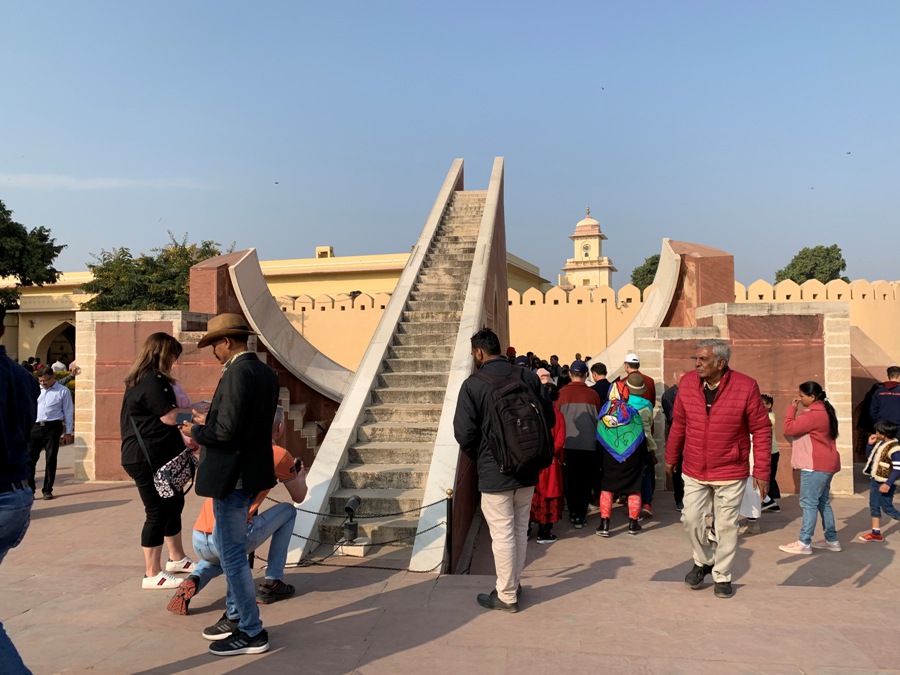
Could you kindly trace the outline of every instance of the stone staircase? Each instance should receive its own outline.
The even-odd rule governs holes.
[[[348,462],[340,471],[340,485],[330,497],[330,513],[342,514],[349,497],[357,495],[362,499],[359,511],[359,536],[369,538],[383,549],[375,554],[387,559],[400,568],[408,564],[416,532],[437,431],[474,252],[485,203],[486,191],[454,192],[437,230],[393,335],[392,341],[356,433],[356,442],[349,447]],[[331,554],[335,541],[341,537],[343,517],[334,516],[323,519],[318,537],[323,544],[314,553],[315,557]]]

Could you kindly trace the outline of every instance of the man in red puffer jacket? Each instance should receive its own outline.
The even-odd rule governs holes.
[[[682,520],[693,550],[694,566],[685,578],[685,583],[695,590],[701,588],[706,575],[712,573],[717,597],[732,597],[731,568],[737,548],[739,511],[749,472],[750,436],[754,437],[753,450],[754,454],[753,483],[763,500],[767,494],[771,457],[770,453],[772,428],[756,381],[746,375],[729,369],[730,347],[723,340],[704,340],[697,344],[694,356],[695,368],[681,379],[673,410],[673,419],[665,454],[666,470],[670,475],[680,458],[685,486]]]

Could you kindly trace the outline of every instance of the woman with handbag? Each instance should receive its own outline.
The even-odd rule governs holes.
[[[141,583],[143,589],[169,589],[177,587],[181,581],[171,573],[190,573],[196,565],[185,555],[182,542],[181,516],[184,505],[184,493],[178,489],[168,491],[171,496],[162,497],[154,482],[154,476],[161,467],[185,452],[185,443],[177,426],[178,403],[176,398],[177,384],[170,371],[183,350],[181,344],[171,335],[159,332],[149,336],[126,377],[126,387],[120,418],[122,445],[122,467],[135,482],[145,509],[146,517],[141,535],[141,541],[145,562],[145,575]],[[161,563],[162,543],[167,545],[169,557],[163,570]]]

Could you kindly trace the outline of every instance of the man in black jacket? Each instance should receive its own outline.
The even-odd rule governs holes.
[[[279,389],[276,373],[248,350],[248,337],[254,334],[240,315],[220,314],[209,321],[207,334],[198,342],[198,347],[212,346],[214,356],[223,366],[223,374],[206,415],[195,412],[193,425],[184,424],[181,430],[201,444],[201,456],[196,481],[197,495],[213,498],[216,543],[227,581],[226,612],[218,622],[203,631],[204,638],[215,641],[208,650],[218,656],[262,653],[269,649],[268,637],[260,619],[253,580],[246,554],[247,525],[250,505],[260,491],[269,489],[276,484],[271,439],[271,426],[277,404]]]
[[[459,395],[454,420],[454,433],[462,452],[475,461],[483,515],[490,529],[497,580],[495,589],[489,594],[478,594],[477,602],[485,608],[517,612],[520,580],[525,561],[528,525],[531,503],[538,472],[512,476],[503,474],[490,449],[487,438],[492,385],[473,374],[463,382]],[[492,330],[485,328],[471,337],[472,354],[476,368],[496,378],[514,376],[522,379],[543,404],[543,411],[547,429],[552,429],[555,419],[552,405],[544,398],[539,378],[528,370],[511,365],[501,354],[500,340]]]
[[[0,563],[8,551],[19,544],[28,528],[33,500],[33,493],[28,483],[30,475],[29,434],[36,420],[39,387],[35,378],[21,366],[7,356],[5,347],[0,344]],[[7,673],[29,673],[14,645],[0,623],[0,671]],[[4,333],[5,308],[0,307],[0,338]]]

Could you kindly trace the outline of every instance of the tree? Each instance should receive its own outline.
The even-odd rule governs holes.
[[[645,259],[644,263],[634,269],[631,274],[631,283],[643,292],[654,280],[660,259],[660,254],[655,254]]]
[[[50,231],[43,227],[34,228],[29,231],[24,225],[12,220],[13,212],[7,209],[4,203],[0,199],[0,277],[13,277],[17,282],[17,287],[0,289],[0,306],[11,308],[18,307],[19,287],[36,285],[41,286],[47,283],[54,283],[60,277],[60,272],[53,267],[54,261],[65,246],[56,244],[56,240],[50,236]]]
[[[777,271],[775,279],[776,284],[788,279],[792,280],[799,284],[811,279],[816,279],[824,283],[838,279],[850,282],[847,277],[842,276],[842,272],[846,269],[846,264],[839,246],[835,244],[827,247],[820,245],[801,249],[785,267]]]
[[[150,250],[154,255],[142,254],[135,259],[129,249],[124,247],[101,251],[99,255],[92,255],[95,261],[87,265],[95,278],[81,287],[86,293],[95,294],[94,298],[82,304],[82,309],[91,311],[144,310],[187,310],[189,305],[189,273],[192,266],[202,261],[222,254],[219,242],[205,240],[197,244],[187,244],[187,235],[179,242],[169,231],[170,242],[163,247]],[[233,251],[234,245],[227,252]]]

